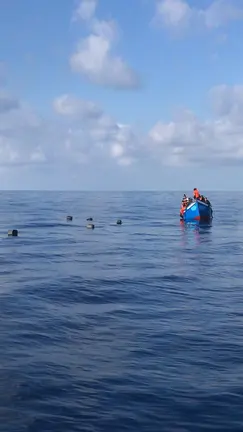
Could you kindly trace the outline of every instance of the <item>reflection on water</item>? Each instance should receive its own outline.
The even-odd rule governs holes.
[[[196,221],[186,222],[182,220],[180,220],[180,224],[182,235],[182,246],[186,246],[189,244],[195,244],[196,246],[200,245],[203,241],[204,243],[210,241],[210,240],[207,234],[211,233],[212,223],[212,221],[202,222],[204,221]]]

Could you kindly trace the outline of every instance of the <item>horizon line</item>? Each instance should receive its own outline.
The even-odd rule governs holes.
[[[125,190],[119,189],[102,189],[104,190],[94,189],[0,189],[0,193],[3,192],[73,192],[94,193],[115,193],[119,192],[134,193],[155,192],[159,193],[164,192],[162,193],[167,193],[178,192],[183,193],[188,189],[183,189],[147,189],[123,189]],[[243,189],[207,189],[206,187],[205,191],[210,192],[243,192]]]

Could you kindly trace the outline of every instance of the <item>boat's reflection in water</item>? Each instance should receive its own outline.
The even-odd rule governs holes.
[[[212,231],[211,230],[213,224],[212,220],[206,221],[196,221],[186,222],[182,220],[181,219],[180,224],[180,225],[182,233],[182,244],[185,246],[193,240],[197,243],[195,244],[198,245],[202,242],[208,242],[209,240],[208,234]]]

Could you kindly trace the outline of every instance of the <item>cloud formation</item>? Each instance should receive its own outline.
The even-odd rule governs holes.
[[[0,93],[0,114],[1,114],[18,109],[19,107],[19,103],[17,99],[13,98],[12,98],[4,92]]]
[[[79,20],[89,21],[93,16],[95,13],[95,12],[97,5],[97,0],[82,0],[79,4],[77,8],[74,13],[73,19],[74,21]]]
[[[207,8],[197,7],[193,7],[185,0],[156,0],[156,11],[154,19],[157,23],[167,28],[176,29],[187,28],[194,24],[205,27],[209,29],[217,28],[225,26],[231,22],[243,19],[243,4],[233,0],[230,1],[226,0],[214,0]]]
[[[127,167],[135,163],[150,161],[160,161],[161,165],[178,166],[196,165],[201,166],[243,164],[243,128],[241,117],[243,106],[243,86],[230,86],[222,85],[210,90],[209,95],[212,105],[212,119],[201,120],[194,114],[189,111],[182,112],[179,117],[169,122],[158,121],[147,134],[138,133],[131,125],[122,125],[93,101],[86,101],[67,94],[57,97],[53,102],[54,115],[44,119],[31,108],[22,102],[16,100],[5,92],[0,92],[0,106],[5,108],[0,110],[0,166],[9,167],[19,165],[52,165],[56,167],[61,163],[71,167],[86,164],[90,164],[94,161],[104,164],[109,163]]]
[[[201,121],[199,118],[189,111],[182,114],[180,119],[166,123],[159,121],[149,133],[152,145],[156,147],[155,151],[161,154],[161,160],[164,159],[171,165],[179,165],[196,164],[200,166],[217,165],[229,165],[243,163],[243,127],[240,121],[240,112],[243,105],[243,86],[235,86],[231,87],[223,85],[214,88],[209,92],[215,117],[210,120]]]
[[[45,122],[30,108],[28,106],[2,91],[0,94],[0,164],[1,167],[7,166],[26,165],[46,161],[46,157],[43,151],[43,142],[45,142],[45,138],[48,134],[48,129]]]
[[[91,82],[97,85],[119,89],[137,89],[140,85],[140,80],[137,73],[126,63],[124,59],[113,52],[118,38],[118,27],[114,20],[110,21],[100,20],[95,17],[95,13],[97,4],[95,0],[81,0],[81,1],[74,15],[76,21],[85,21],[88,26],[90,33],[86,38],[81,38],[77,44],[75,52],[70,56],[70,64],[73,71],[80,74]]]
[[[66,94],[57,97],[53,102],[53,110],[55,115],[50,118],[43,118],[32,109],[20,101],[16,100],[10,95],[1,93],[0,98],[0,166],[24,166],[32,164],[54,164],[63,163],[70,166],[74,165],[91,163],[95,160],[106,162],[110,161],[119,165],[128,166],[142,157],[143,149],[138,137],[133,131],[131,126],[118,123],[100,107],[94,102],[80,99],[72,95]]]
[[[76,118],[77,117],[82,119],[91,118],[99,118],[102,112],[102,111],[94,102],[82,100],[72,95],[66,94],[56,98],[53,103],[53,107],[57,114]]]

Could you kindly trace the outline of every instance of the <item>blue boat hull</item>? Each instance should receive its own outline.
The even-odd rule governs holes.
[[[212,219],[213,217],[213,211],[211,205],[205,203],[199,200],[196,200],[196,201],[190,204],[186,209],[182,217],[183,220],[187,222],[188,221],[208,221]]]

